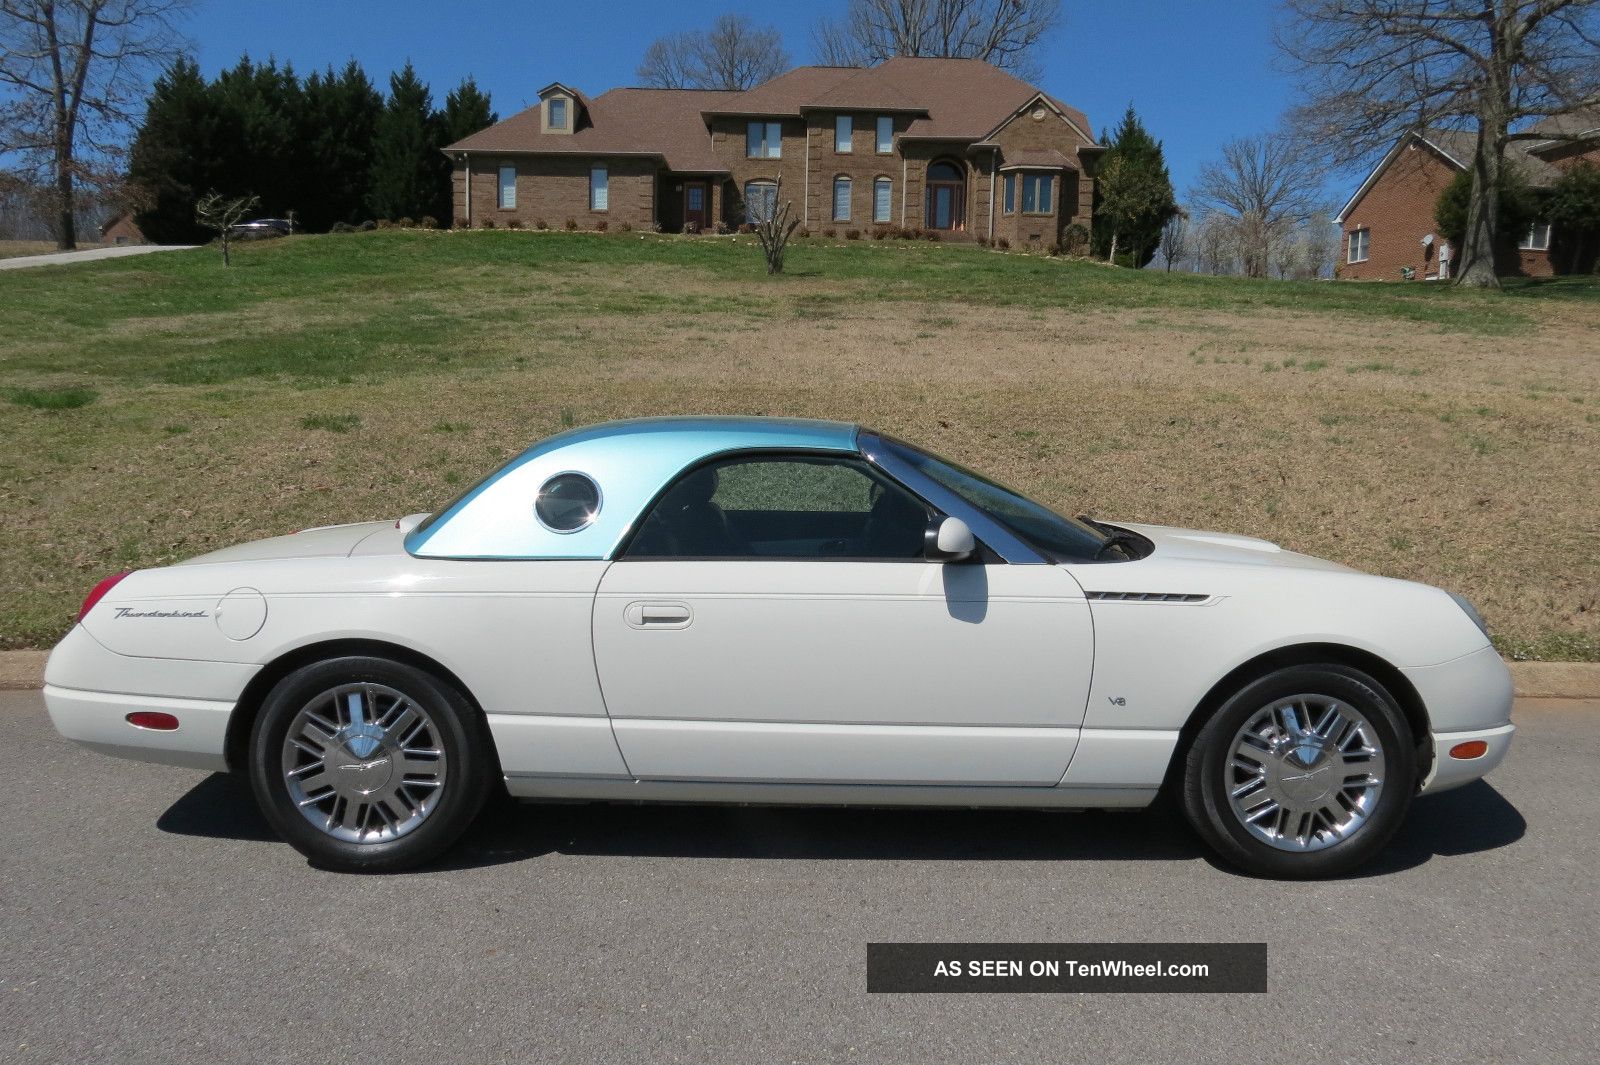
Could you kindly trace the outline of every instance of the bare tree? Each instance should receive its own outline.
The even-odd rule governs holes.
[[[76,245],[76,192],[78,184],[108,183],[121,170],[114,163],[131,119],[135,116],[151,73],[173,56],[181,44],[175,24],[187,0],[0,0],[0,87],[9,90],[0,106],[0,154],[16,153],[52,193],[57,245],[67,250]]]
[[[1328,149],[1334,162],[1348,164],[1377,157],[1406,132],[1434,124],[1475,129],[1478,138],[1472,165],[1473,183],[1464,242],[1458,257],[1462,285],[1497,287],[1493,252],[1499,232],[1499,179],[1509,141],[1531,134],[1524,128],[1530,120],[1567,113],[1592,103],[1600,88],[1600,0],[1286,0],[1292,20],[1279,35],[1279,45],[1303,75],[1306,103],[1298,110],[1297,125]]]
[[[1166,272],[1171,272],[1174,264],[1188,258],[1190,241],[1188,213],[1180,207],[1168,219],[1161,230],[1158,250]]]
[[[792,201],[781,201],[781,176],[775,184],[770,202],[766,210],[758,212],[754,225],[755,231],[763,250],[769,276],[783,271],[787,243],[800,222],[799,217],[791,218]]]
[[[1197,270],[1214,275],[1237,273],[1239,258],[1234,220],[1215,211],[1206,211],[1195,226],[1192,240]]]
[[[850,0],[842,19],[822,19],[813,30],[813,48],[820,63],[860,67],[898,56],[913,56],[981,59],[1029,78],[1037,76],[1036,50],[1044,38],[1060,21],[1060,0]]]
[[[636,74],[645,85],[661,88],[689,88],[746,90],[761,84],[787,69],[790,61],[782,46],[781,36],[776,29],[759,27],[742,15],[726,14],[719,17],[707,33],[679,32],[657,39],[648,48]]]
[[[1207,210],[1220,213],[1231,221],[1246,277],[1267,277],[1274,242],[1318,211],[1323,174],[1315,159],[1288,135],[1275,133],[1237,139],[1224,145],[1221,159],[1203,166],[1189,199]]]
[[[259,197],[252,195],[235,198],[227,198],[213,190],[196,201],[196,221],[201,226],[218,232],[225,267],[231,265],[230,244],[233,229],[244,217],[255,209],[259,202]]]

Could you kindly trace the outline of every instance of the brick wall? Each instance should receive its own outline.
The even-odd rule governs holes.
[[[1054,178],[1051,211],[1047,214],[1022,214],[1021,209],[1021,172],[1011,171],[1018,174],[1016,210],[1009,215],[1004,212],[1004,171],[996,177],[995,237],[1005,238],[1015,246],[1060,244],[1068,226],[1076,223],[1088,230],[1092,211],[1093,179],[1078,170],[1048,171]],[[1003,166],[1006,159],[1015,159],[1022,152],[1053,150],[1074,161],[1080,160],[1076,149],[1091,144],[1049,109],[1037,109],[1015,117],[991,139],[1001,145]],[[1043,117],[1035,118],[1039,110],[1043,110]]]
[[[871,231],[876,226],[901,224],[903,214],[906,226],[921,226],[920,214],[913,215],[909,210],[915,197],[920,195],[920,173],[910,173],[901,152],[902,143],[899,139],[911,120],[907,115],[892,115],[895,138],[892,152],[880,155],[876,150],[877,113],[851,113],[853,124],[849,153],[836,152],[834,112],[809,112],[805,120],[809,161],[809,184],[805,201],[808,207],[806,224],[812,232],[824,229]],[[851,178],[851,208],[849,221],[833,220],[834,180],[842,175]],[[890,222],[874,223],[874,183],[879,176],[891,179]],[[915,193],[907,184],[916,184]]]
[[[515,219],[525,228],[533,228],[541,218],[552,229],[563,229],[570,217],[580,230],[592,230],[603,219],[612,230],[626,222],[637,228],[648,228],[655,216],[656,174],[660,164],[654,159],[623,157],[596,160],[586,156],[506,156],[474,155],[471,162],[472,178],[471,214],[473,227],[481,227],[486,219],[492,219],[498,228]],[[590,167],[601,161],[608,167],[608,207],[603,212],[589,209]],[[498,170],[503,164],[517,167],[516,207],[507,209],[498,207]],[[457,162],[454,172],[454,214],[457,219],[466,217],[465,165]]]
[[[1343,227],[1343,240],[1336,259],[1339,278],[1366,280],[1401,280],[1403,267],[1411,267],[1418,279],[1437,271],[1436,251],[1439,241],[1433,212],[1439,196],[1459,171],[1427,146],[1413,141],[1403,149],[1347,214]],[[1370,232],[1368,259],[1363,263],[1348,263],[1350,234],[1363,228]],[[1437,237],[1434,246],[1424,250],[1422,238],[1431,233]]]

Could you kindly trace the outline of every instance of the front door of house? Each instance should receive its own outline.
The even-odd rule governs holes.
[[[696,230],[705,230],[709,221],[708,184],[703,181],[686,181],[683,186],[685,231]]]

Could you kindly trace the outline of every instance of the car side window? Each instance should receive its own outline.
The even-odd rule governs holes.
[[[922,501],[862,460],[832,457],[779,455],[724,459],[688,470],[667,490],[645,516],[624,558],[921,559],[930,512]]]

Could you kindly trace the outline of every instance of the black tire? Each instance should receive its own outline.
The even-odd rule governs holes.
[[[354,873],[386,873],[410,869],[433,860],[453,845],[477,817],[490,791],[497,772],[492,742],[481,716],[461,692],[422,669],[383,658],[356,656],[325,660],[302,667],[281,680],[269,693],[252,729],[248,761],[251,786],[261,811],[279,835],[319,867]],[[338,839],[313,825],[293,803],[285,777],[283,750],[289,726],[313,698],[343,684],[381,684],[411,699],[432,718],[448,772],[429,812],[412,830],[396,838],[367,843]]]
[[[1416,788],[1416,755],[1414,738],[1406,718],[1391,695],[1373,677],[1340,664],[1313,664],[1283,668],[1249,683],[1223,703],[1197,734],[1183,762],[1181,799],[1185,815],[1198,834],[1226,861],[1254,875],[1285,879],[1311,879],[1341,875],[1372,859],[1387,843],[1403,820]],[[1371,813],[1348,837],[1318,851],[1283,851],[1253,836],[1233,810],[1228,795],[1230,761],[1235,738],[1255,714],[1276,700],[1302,694],[1323,695],[1338,699],[1360,712],[1371,724],[1381,742],[1384,766],[1383,784]]]

